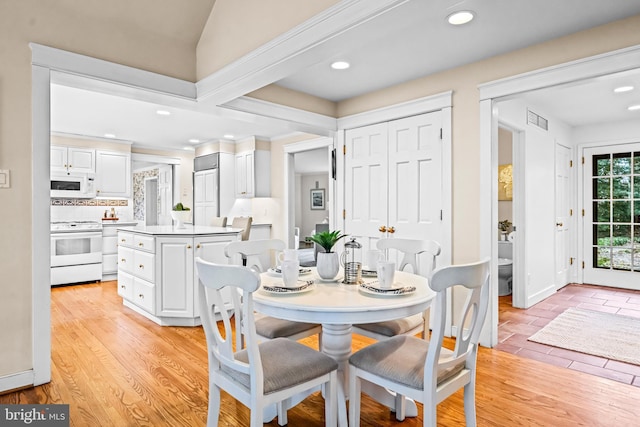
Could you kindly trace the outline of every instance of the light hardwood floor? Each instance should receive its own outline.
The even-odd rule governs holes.
[[[1,395],[0,403],[70,403],[71,426],[204,426],[206,421],[208,378],[204,337],[201,328],[161,327],[123,307],[114,282],[52,289],[52,380],[49,384]],[[477,418],[479,426],[638,426],[640,388],[551,365],[493,349],[481,348],[478,358],[477,393]],[[422,416],[399,423],[387,409],[364,397],[363,401],[362,426],[422,426]],[[289,412],[289,426],[323,426],[323,401],[316,393]],[[438,406],[438,424],[444,426],[464,426],[462,393],[458,392]],[[223,392],[221,426],[248,426],[248,409]],[[354,349],[367,345],[369,340],[355,336]],[[302,341],[317,348],[316,338]],[[274,419],[268,426],[278,426]]]

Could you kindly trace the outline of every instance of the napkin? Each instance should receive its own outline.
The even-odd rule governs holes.
[[[288,287],[276,285],[266,286],[268,285],[263,285],[263,289],[270,292],[280,292],[284,293],[289,292],[297,292],[305,289],[314,284],[313,280],[308,281],[297,281],[301,285],[294,287]]]
[[[378,284],[377,280],[373,282],[366,283],[359,285],[369,291],[370,291],[382,294],[397,294],[399,295],[416,291],[416,286],[408,286],[392,288],[380,288],[374,285]]]

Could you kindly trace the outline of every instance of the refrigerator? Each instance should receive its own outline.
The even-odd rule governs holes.
[[[215,153],[194,158],[194,166],[193,187],[194,191],[193,198],[194,204],[193,221],[194,225],[210,225],[211,218],[219,216],[220,209],[219,202],[220,195],[219,178],[220,178],[219,157],[219,153]]]

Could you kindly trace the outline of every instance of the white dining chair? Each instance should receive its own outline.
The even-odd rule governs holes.
[[[349,360],[349,426],[356,427],[360,425],[361,380],[377,384],[396,393],[395,403],[396,419],[402,421],[405,416],[406,396],[424,404],[423,426],[435,427],[437,419],[436,412],[437,404],[464,386],[464,407],[467,426],[476,426],[475,395],[476,363],[478,341],[488,308],[490,259],[475,263],[445,267],[434,272],[430,281],[430,287],[436,292],[434,324],[430,340],[403,335],[375,343],[353,354]],[[448,303],[447,290],[455,286],[461,286],[467,289],[467,298],[459,321],[453,326],[458,330],[454,351],[442,347]]]
[[[281,239],[265,239],[263,240],[241,241],[230,242],[224,249],[225,254],[230,264],[241,265],[244,258],[247,267],[258,273],[265,272],[268,266],[264,266],[261,259],[266,256],[271,257],[273,253],[277,254],[285,249],[286,245]],[[257,315],[255,322],[256,331],[259,339],[265,341],[277,338],[285,338],[296,340],[318,334],[319,346],[321,350],[321,325],[291,321],[268,316]],[[244,331],[241,315],[235,317],[237,331]],[[237,332],[237,348],[243,348],[243,334]]]
[[[409,266],[413,274],[420,274],[428,277],[436,267],[436,258],[441,252],[440,244],[432,240],[422,240],[398,238],[387,238],[378,240],[377,248],[386,252],[388,257],[389,250],[398,250],[403,257],[396,269],[405,272]],[[414,335],[421,332],[423,338],[428,337],[429,325],[429,308],[425,312],[404,318],[381,322],[352,325],[352,332],[380,341],[397,335]],[[418,257],[423,253],[427,254],[422,265],[418,264]],[[422,269],[418,270],[420,265]]]
[[[324,387],[325,405],[325,426],[337,426],[337,363],[333,358],[304,345],[284,338],[258,343],[253,316],[253,294],[260,286],[260,278],[257,273],[243,266],[218,265],[196,258],[196,264],[199,280],[198,288],[201,317],[207,343],[209,375],[209,398],[207,426],[217,426],[221,404],[221,388],[250,409],[250,427],[262,427],[264,407],[276,403],[278,414],[278,424],[282,426],[288,423],[286,411],[294,395],[319,387]],[[231,319],[226,309],[220,310],[225,335],[219,330],[214,315],[216,307],[225,307],[221,290],[227,287],[233,288],[232,294],[242,293],[242,307],[237,297],[233,299],[235,312],[244,311],[246,348],[233,352]]]

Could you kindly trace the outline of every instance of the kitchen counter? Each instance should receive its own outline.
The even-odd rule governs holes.
[[[185,224],[185,228],[178,228],[172,225],[153,226],[139,225],[132,228],[123,228],[123,231],[135,232],[153,236],[199,236],[214,235],[237,234],[241,232],[241,228],[222,227],[202,226],[196,226]]]
[[[135,226],[139,223],[135,220],[102,220],[102,225],[103,227],[114,226]]]

